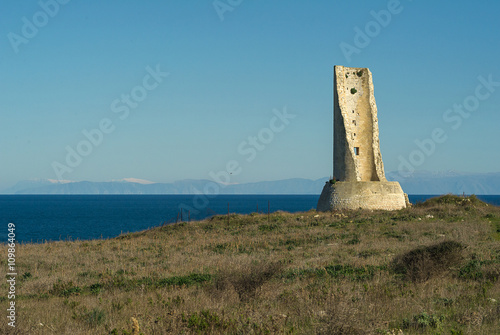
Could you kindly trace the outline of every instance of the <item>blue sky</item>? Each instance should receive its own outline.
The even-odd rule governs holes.
[[[164,182],[186,179],[210,179],[210,174],[234,169],[230,182],[247,182],[298,177],[315,179],[332,174],[333,65],[369,67],[373,74],[379,120],[381,149],[386,171],[417,169],[435,171],[500,172],[500,45],[498,41],[500,3],[493,1],[477,3],[469,1],[270,1],[259,0],[183,1],[97,1],[67,0],[17,1],[3,1],[0,16],[0,188],[10,186],[19,180],[39,178],[102,181],[132,177]],[[68,162],[67,155],[72,150],[81,157]],[[83,131],[94,134],[94,144],[84,136]],[[453,109],[454,104],[466,106],[466,110]]]

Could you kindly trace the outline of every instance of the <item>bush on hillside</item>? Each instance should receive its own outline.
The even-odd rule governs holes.
[[[248,266],[242,266],[232,269],[219,271],[215,281],[215,288],[218,290],[225,290],[228,286],[232,286],[238,295],[239,299],[244,302],[256,297],[257,291],[261,286],[279,273],[282,269],[282,265],[278,262],[266,263],[255,263]]]
[[[431,278],[442,274],[448,271],[451,266],[459,266],[462,260],[462,251],[466,247],[462,244],[455,241],[446,241],[428,246],[424,246],[411,250],[404,254],[396,256],[393,261],[393,268],[395,272],[404,275],[409,280],[416,282],[425,282]]]

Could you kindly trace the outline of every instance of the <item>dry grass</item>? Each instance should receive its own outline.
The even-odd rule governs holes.
[[[121,236],[115,239],[18,245],[17,328],[13,332],[4,320],[0,325],[0,334],[308,334],[496,334],[500,328],[500,243],[500,208],[486,205],[477,200],[446,196],[405,210],[389,212],[354,211],[331,213],[272,213],[269,222],[266,215],[231,215],[228,225],[226,216],[218,216],[200,222],[182,223]],[[4,294],[0,303],[2,309],[8,305]],[[7,284],[4,280],[0,289],[7,293]],[[0,259],[1,267],[6,268],[6,259]],[[5,256],[5,244],[0,249]]]

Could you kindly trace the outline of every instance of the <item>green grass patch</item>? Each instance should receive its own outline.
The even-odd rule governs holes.
[[[270,232],[275,230],[278,229],[278,225],[276,224],[263,224],[258,227],[258,230],[262,232]]]
[[[63,297],[68,297],[74,295],[78,295],[83,291],[81,287],[77,286],[74,285],[72,281],[64,282],[62,280],[58,280],[55,284],[54,282],[52,289],[49,292],[50,294]]]
[[[430,314],[425,311],[421,313],[408,318],[403,319],[401,326],[404,329],[414,329],[418,330],[433,329],[440,329],[445,318],[441,315],[435,314]]]
[[[184,276],[177,276],[161,279],[152,284],[157,287],[172,286],[181,286],[186,285],[184,286],[198,285],[211,280],[213,276],[209,274],[194,273]]]
[[[191,314],[187,315],[182,314],[182,321],[186,323],[187,327],[199,333],[204,333],[216,331],[222,331],[228,328],[230,324],[221,317],[216,313],[209,310],[203,310],[199,312],[195,312]]]

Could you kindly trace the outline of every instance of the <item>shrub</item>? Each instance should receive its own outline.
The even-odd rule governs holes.
[[[462,251],[465,247],[461,243],[454,241],[445,241],[440,243],[428,246],[421,247],[411,250],[403,255],[399,255],[395,257],[392,264],[395,272],[406,276],[407,279],[416,282],[423,282],[448,270],[450,266],[457,265],[462,261]]]
[[[249,266],[242,266],[236,269],[219,271],[215,281],[215,288],[219,290],[225,290],[229,285],[232,286],[238,295],[240,301],[247,301],[255,297],[258,289],[266,282],[268,281],[281,271],[282,266],[278,261],[273,263],[263,263],[253,264]]]
[[[480,200],[474,195],[466,197],[449,194],[440,196],[428,199],[422,203],[418,203],[416,207],[430,207],[442,205],[446,205],[465,206],[463,207],[471,206],[482,207],[487,205],[486,203]]]
[[[408,318],[403,320],[403,328],[406,329],[412,328],[415,329],[423,329],[428,327],[433,328],[437,328],[441,327],[444,317],[433,314],[429,314],[425,311],[423,312],[408,319]]]

